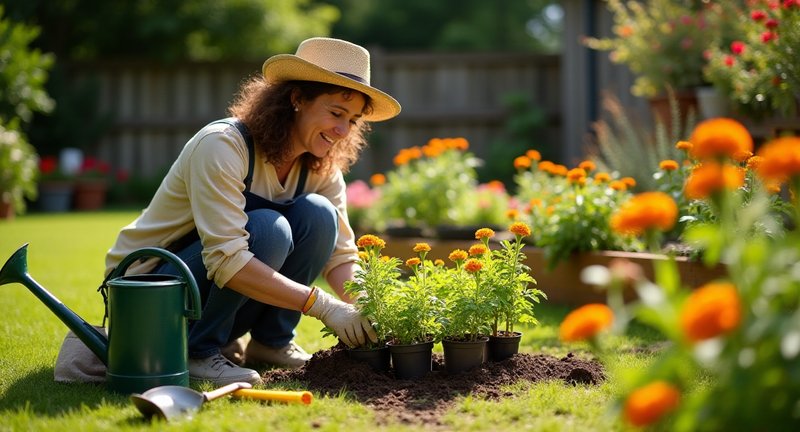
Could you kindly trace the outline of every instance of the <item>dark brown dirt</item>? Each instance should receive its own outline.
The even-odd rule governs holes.
[[[390,421],[413,424],[440,425],[440,416],[451,407],[457,397],[469,395],[487,400],[512,397],[513,393],[505,391],[502,387],[522,381],[533,382],[549,380],[560,380],[569,385],[596,385],[605,379],[604,369],[600,363],[594,360],[580,359],[571,353],[562,358],[544,355],[517,354],[510,358],[499,362],[488,362],[480,367],[465,373],[450,375],[445,371],[441,354],[433,353],[433,371],[425,377],[417,380],[396,380],[391,371],[384,373],[375,372],[367,365],[349,358],[343,346],[339,345],[328,350],[315,353],[310,361],[302,368],[293,370],[272,370],[265,373],[264,380],[267,385],[288,381],[298,381],[318,396],[335,396],[344,391],[357,401],[373,408],[379,422],[384,424]]]

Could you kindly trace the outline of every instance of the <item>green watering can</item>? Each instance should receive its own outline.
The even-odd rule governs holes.
[[[0,285],[17,282],[24,285],[58,317],[107,367],[106,377],[108,389],[120,393],[140,393],[154,387],[168,385],[189,387],[187,319],[199,319],[201,314],[200,294],[194,278],[185,263],[172,253],[160,248],[143,248],[128,255],[110,274],[106,283],[108,287],[108,338],[68,308],[29,275],[27,267],[27,243],[12,255],[0,270]],[[143,257],[156,257],[169,261],[181,271],[183,278],[170,275],[148,274],[124,276],[125,270],[133,263]]]

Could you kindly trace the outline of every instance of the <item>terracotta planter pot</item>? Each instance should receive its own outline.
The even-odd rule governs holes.
[[[394,367],[395,375],[396,379],[416,379],[426,376],[432,369],[432,355],[433,341],[428,342],[408,345],[387,344],[391,355],[391,362]]]
[[[442,340],[444,362],[446,371],[450,374],[455,374],[465,372],[479,366],[484,363],[486,346],[489,340],[488,337],[483,336],[474,341],[463,341],[446,339]]]
[[[385,372],[390,369],[391,359],[388,346],[376,348],[361,348],[349,349],[347,352],[350,358],[367,364],[374,370],[380,372]]]
[[[511,357],[519,352],[519,345],[522,333],[518,332],[511,332],[511,335],[503,331],[498,333],[498,336],[489,335],[488,345],[488,357],[490,361],[501,361]]]
[[[108,186],[107,180],[102,179],[96,180],[82,180],[76,183],[74,193],[74,206],[76,210],[96,210],[100,209],[105,205]]]
[[[13,203],[9,201],[7,201],[0,199],[0,220],[13,220],[15,215]]]
[[[650,106],[653,113],[654,119],[659,121],[669,130],[672,124],[672,113],[668,94],[662,94],[649,99]],[[686,125],[687,114],[691,109],[697,116],[698,108],[698,103],[696,93],[692,88],[688,90],[679,90],[674,92],[674,96],[676,100],[680,116],[681,126]]]
[[[581,270],[590,265],[600,265],[607,266],[615,259],[626,259],[641,266],[646,277],[650,280],[654,280],[654,262],[666,259],[664,255],[648,253],[605,251],[577,253],[550,269],[542,249],[527,245],[521,250],[526,256],[525,264],[531,268],[532,275],[537,281],[537,288],[545,292],[548,298],[543,301],[549,304],[557,304],[573,306],[606,301],[606,293],[583,283],[580,279]],[[675,257],[676,263],[683,284],[694,288],[726,275],[727,271],[723,265],[708,268],[703,263],[690,260],[686,257]],[[426,258],[447,260],[447,255],[455,249],[467,250],[474,241],[448,241],[433,239],[426,239],[432,249]],[[418,239],[386,238],[386,247],[382,252],[387,256],[405,257]],[[634,299],[636,295],[632,289],[626,289],[624,295],[627,300]]]

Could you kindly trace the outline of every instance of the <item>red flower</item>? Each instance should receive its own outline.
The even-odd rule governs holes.
[[[739,41],[733,41],[731,44],[731,50],[734,54],[738,55],[742,54],[745,48],[745,44],[743,42]]]
[[[756,10],[751,13],[751,18],[755,21],[761,21],[765,19],[767,15],[764,11],[760,10]]]
[[[766,31],[762,33],[761,38],[762,42],[767,43],[776,38],[776,36],[773,32],[767,31]]]
[[[735,62],[735,58],[733,56],[727,55],[724,58],[724,62],[726,66],[730,67],[734,66]]]
[[[770,29],[773,29],[778,27],[779,23],[776,19],[770,19],[765,22],[765,26]]]
[[[58,162],[56,158],[52,156],[46,156],[40,160],[40,170],[42,174],[50,174],[56,171],[58,166]]]

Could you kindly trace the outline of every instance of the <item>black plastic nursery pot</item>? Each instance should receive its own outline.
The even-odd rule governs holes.
[[[380,372],[387,372],[390,368],[391,361],[389,349],[386,345],[382,347],[370,348],[355,348],[347,350],[348,356],[352,359],[368,364],[373,370]]]
[[[442,340],[445,368],[448,373],[453,374],[464,372],[479,366],[484,363],[484,354],[489,337],[483,336],[474,341],[463,341],[446,339]]]
[[[432,350],[434,343],[432,341],[428,342],[406,345],[399,345],[388,342],[389,351],[391,355],[391,362],[394,368],[395,376],[398,379],[415,379],[420,378],[428,374],[432,369]]]
[[[501,361],[510,357],[518,353],[521,336],[521,332],[507,332],[503,331],[498,333],[498,336],[489,336],[488,347],[488,355],[490,361]]]

